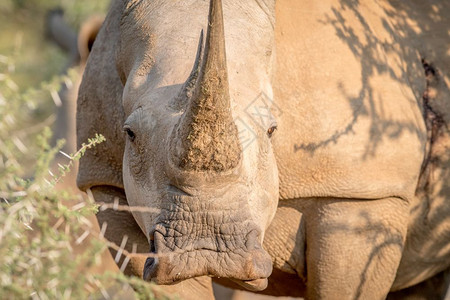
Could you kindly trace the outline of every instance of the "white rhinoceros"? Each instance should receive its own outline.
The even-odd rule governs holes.
[[[93,48],[79,93],[77,123],[78,141],[82,142],[96,133],[105,134],[107,141],[86,154],[81,161],[78,183],[81,190],[91,189],[97,201],[141,207],[132,213],[110,210],[98,214],[99,223],[108,222],[107,237],[119,244],[127,234],[126,249],[149,254],[147,260],[132,259],[126,270],[163,285],[187,298],[211,297],[210,277],[220,277],[223,283],[275,295],[295,295],[315,299],[383,299],[391,292],[408,288],[434,277],[440,287],[432,290],[436,297],[444,297],[450,263],[450,141],[448,124],[450,120],[450,13],[450,3],[446,1],[389,1],[285,0],[219,1],[163,1],[115,0]],[[403,297],[409,293],[397,293],[392,297]]]

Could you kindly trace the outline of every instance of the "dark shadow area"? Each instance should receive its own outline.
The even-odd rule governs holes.
[[[426,281],[420,283],[414,286],[397,292],[393,292],[388,295],[387,300],[435,300],[448,299],[445,298],[450,281],[450,269],[447,270],[436,275],[430,279]]]

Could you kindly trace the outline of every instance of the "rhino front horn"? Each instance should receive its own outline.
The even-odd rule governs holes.
[[[178,124],[177,133],[178,145],[175,156],[179,168],[188,171],[210,171],[221,172],[235,168],[240,161],[241,151],[237,128],[233,120],[231,112],[225,45],[224,23],[221,0],[211,0],[210,5],[207,35],[200,69],[192,92],[189,97],[187,107]]]

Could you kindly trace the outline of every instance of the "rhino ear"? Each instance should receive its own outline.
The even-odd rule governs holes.
[[[104,17],[96,15],[86,20],[81,26],[80,31],[78,35],[78,49],[82,63],[86,61],[92,49],[95,40],[99,32],[104,20]]]
[[[115,50],[118,43],[120,18],[123,8],[123,1],[114,1],[110,11],[105,20],[105,26],[99,32],[85,69],[79,92],[77,104],[77,142],[79,147],[90,138],[94,137],[97,133],[105,136],[106,141],[87,151],[80,161],[77,183],[80,189],[84,190],[94,186],[112,186],[123,189],[122,178],[122,161],[124,149],[124,137],[122,127],[124,116],[122,105],[122,98],[123,88],[115,64]]]
[[[45,23],[45,35],[49,40],[53,42],[57,45],[64,51],[77,58],[74,61],[78,59],[77,46],[77,39],[75,30],[68,24],[64,18],[64,11],[60,8],[55,8],[47,12]]]

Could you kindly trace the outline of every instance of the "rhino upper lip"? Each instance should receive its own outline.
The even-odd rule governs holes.
[[[233,278],[228,278],[232,281],[250,291],[255,291],[253,292],[261,291],[267,288],[268,282],[268,278],[260,278],[244,280]],[[151,270],[154,265],[155,261],[156,263],[157,258],[150,257],[146,260],[143,272],[143,279],[147,281],[151,280],[150,276]],[[174,284],[184,279],[179,279],[174,278],[172,283]]]
[[[205,251],[218,252],[214,247],[205,247],[205,245],[199,245],[193,249],[178,251],[158,253],[156,246],[155,233],[161,233],[158,228],[154,228],[149,234],[149,239],[150,251],[153,255],[146,260],[143,272],[143,278],[148,281],[157,280],[157,278],[151,278],[153,272],[155,267],[159,260],[158,256],[161,255],[163,256],[170,255],[168,256],[180,254],[188,252]],[[242,279],[234,278],[229,278],[229,279],[250,291],[259,291],[263,290],[267,287],[268,281],[267,277],[262,277]],[[172,278],[172,282],[167,284],[174,284],[184,279],[180,277],[178,275]]]

